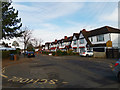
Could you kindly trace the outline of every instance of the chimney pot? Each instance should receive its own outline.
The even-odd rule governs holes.
[[[64,39],[67,39],[67,36],[64,36]]]
[[[55,42],[57,42],[57,39],[55,39]]]
[[[81,30],[84,31],[86,31],[86,29]]]

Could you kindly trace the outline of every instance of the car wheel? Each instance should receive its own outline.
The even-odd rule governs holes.
[[[88,54],[85,56],[88,57]]]
[[[118,82],[120,82],[120,71],[118,74],[117,80],[118,78]]]

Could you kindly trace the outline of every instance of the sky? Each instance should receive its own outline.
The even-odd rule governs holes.
[[[44,40],[43,44],[46,42],[51,42],[55,40],[56,39],[61,39],[65,37],[63,36],[72,36],[74,32],[75,33],[79,33],[81,31],[79,30],[85,29],[89,31],[89,30],[93,30],[93,29],[105,26],[111,26],[117,28],[118,28],[118,2],[104,2],[105,0],[102,2],[98,2],[100,0],[90,2],[82,0],[82,2],[72,2],[74,1],[68,2],[35,2],[33,1],[29,2],[25,2],[25,0],[23,2],[21,1],[19,2],[15,0],[13,0],[13,2],[12,4],[15,9],[19,11],[19,16],[22,20],[23,27],[26,26],[30,28],[33,32],[32,36],[35,38]]]

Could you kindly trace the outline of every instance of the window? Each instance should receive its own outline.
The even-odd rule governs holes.
[[[63,46],[64,46],[64,43],[60,44]]]
[[[97,42],[104,41],[104,35],[100,35],[98,36],[97,37]]]
[[[80,48],[80,53],[85,52],[85,48]]]
[[[93,38],[91,36],[91,42],[93,42]]]
[[[84,39],[80,39],[80,44],[84,44]]]
[[[89,52],[92,53],[92,51],[87,51],[89,54]]]
[[[77,49],[75,47],[74,52],[77,52]]]
[[[74,41],[74,45],[76,45],[77,41]]]
[[[93,51],[98,52],[105,52],[105,48],[93,48]]]

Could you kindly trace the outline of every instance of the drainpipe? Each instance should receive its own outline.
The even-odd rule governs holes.
[[[109,36],[111,42],[111,33],[109,33]]]

